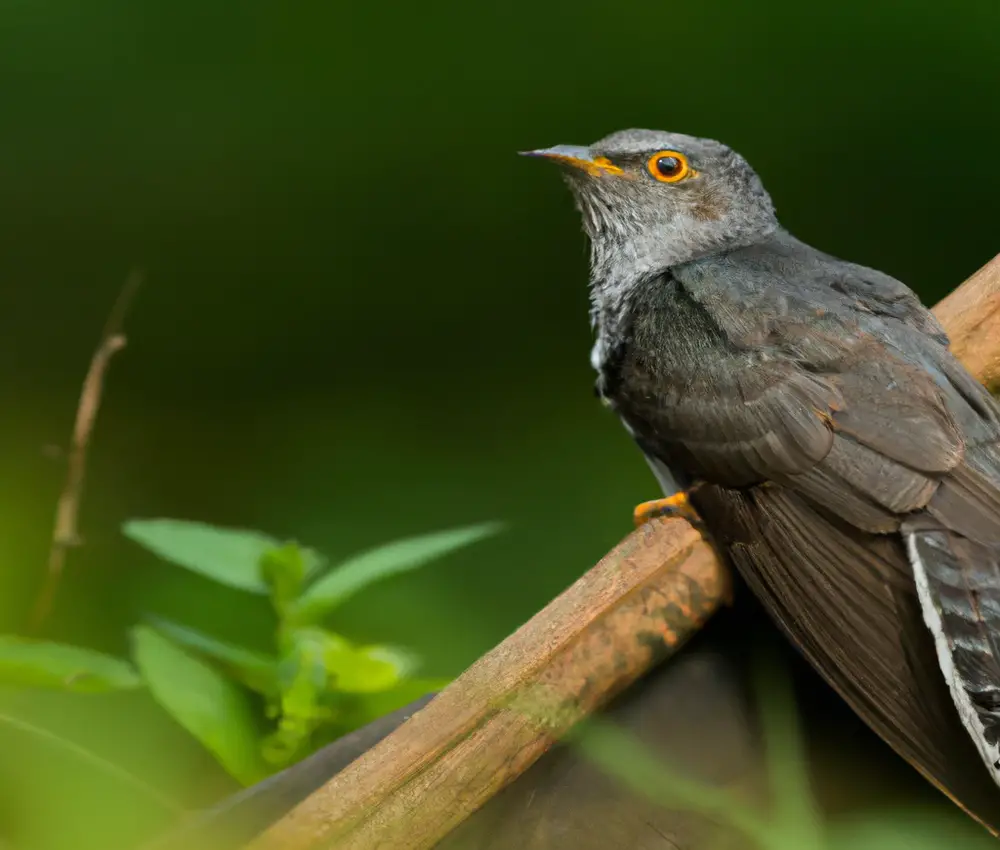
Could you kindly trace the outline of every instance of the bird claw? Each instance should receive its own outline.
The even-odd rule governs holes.
[[[681,491],[669,497],[646,501],[636,506],[633,512],[633,519],[635,526],[639,527],[658,517],[681,517],[697,528],[701,528],[701,520],[690,500],[687,492]]]

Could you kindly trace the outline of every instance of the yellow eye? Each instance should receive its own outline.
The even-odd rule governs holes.
[[[660,151],[649,158],[647,162],[647,168],[651,176],[662,182],[673,183],[695,175],[686,156],[678,151]]]

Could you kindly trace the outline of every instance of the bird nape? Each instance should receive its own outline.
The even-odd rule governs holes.
[[[930,781],[997,835],[1000,828],[1000,406],[952,355],[941,326],[908,287],[884,273],[832,257],[798,240],[780,225],[760,178],[739,154],[719,142],[666,132],[626,129],[589,146],[562,146],[527,152],[561,164],[591,243],[591,295],[598,390],[638,444],[668,497],[681,485],[708,533],[789,638],[865,721]],[[639,518],[657,512],[646,503]]]

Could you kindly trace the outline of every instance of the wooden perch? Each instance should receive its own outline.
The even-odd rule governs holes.
[[[253,850],[313,850],[320,847],[354,850],[397,847],[419,850],[430,848],[528,768],[575,722],[598,709],[664,658],[673,654],[729,597],[731,577],[693,526],[680,519],[657,520],[631,533],[593,568],[521,628],[477,662],[399,728],[336,775],[250,845]],[[1000,255],[935,308],[951,337],[953,349],[973,373],[992,384],[1000,383]]]
[[[944,299],[934,308],[934,312],[950,334],[952,351],[974,375],[978,377],[993,393],[1000,389],[1000,254],[976,273],[964,284]]]

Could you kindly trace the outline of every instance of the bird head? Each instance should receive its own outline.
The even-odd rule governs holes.
[[[588,146],[561,145],[522,153],[551,160],[562,166],[592,245],[595,277],[651,274],[700,256],[758,241],[777,227],[773,205],[758,176],[739,154],[719,142],[675,133],[632,128],[612,134]]]

